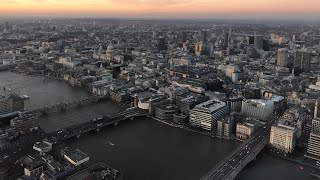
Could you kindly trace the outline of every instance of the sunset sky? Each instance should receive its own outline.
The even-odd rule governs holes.
[[[249,17],[256,18],[297,18],[316,19],[320,17],[320,0],[0,0],[0,16],[81,16],[104,17],[117,17],[160,18],[203,18],[207,19],[218,18],[245,18]]]

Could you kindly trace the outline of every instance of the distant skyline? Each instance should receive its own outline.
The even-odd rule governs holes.
[[[192,19],[219,19],[223,18],[230,19],[277,19],[320,20],[320,1],[316,0],[227,0],[140,0],[0,0],[0,16],[45,16],[68,17],[108,17],[131,18],[169,18]]]

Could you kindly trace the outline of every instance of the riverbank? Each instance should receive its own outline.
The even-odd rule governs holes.
[[[311,162],[306,162],[301,159],[294,158],[294,157],[279,155],[273,152],[270,152],[269,148],[268,150],[268,154],[275,157],[283,159],[287,161],[288,161],[304,166],[315,169],[316,170],[320,170],[320,167],[312,164]]]
[[[208,132],[202,132],[192,129],[189,128],[185,126],[181,125],[174,124],[169,122],[163,121],[165,120],[157,119],[159,118],[149,116],[149,118],[150,118],[157,121],[172,127],[177,128],[183,129],[189,131],[200,134],[211,137],[216,137],[214,136]]]

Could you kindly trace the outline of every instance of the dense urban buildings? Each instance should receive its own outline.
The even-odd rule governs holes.
[[[80,19],[38,18],[30,20],[5,20],[0,25],[0,177],[6,179],[91,179],[121,179],[121,175],[135,179],[201,179],[234,179],[248,163],[265,163],[266,160],[258,155],[274,156],[306,169],[313,168],[312,176],[317,176],[320,163],[320,111],[319,107],[320,89],[320,38],[318,25],[265,23],[259,24],[252,22],[177,20],[147,20],[88,18]],[[195,164],[186,160],[180,166],[174,163],[160,164],[163,169],[161,176],[147,165],[156,162],[171,162],[170,156],[196,160]],[[209,158],[217,156],[217,150],[222,154],[229,152],[228,158],[218,157],[219,163]],[[79,146],[68,146],[83,139],[90,143]],[[133,132],[125,127],[138,124],[138,129]],[[214,166],[208,173],[204,174],[196,169],[209,169]],[[54,90],[56,84],[68,87],[64,89]],[[138,162],[133,162],[132,157],[139,157]],[[180,129],[184,136],[175,135]],[[225,145],[229,143],[233,145],[229,150]],[[109,135],[100,135],[108,131]],[[301,170],[295,173],[307,173]],[[173,147],[181,143],[181,147]],[[121,137],[126,140],[120,142]],[[160,129],[166,127],[170,130]]]

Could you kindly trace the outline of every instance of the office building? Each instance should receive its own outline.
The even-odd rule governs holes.
[[[32,177],[39,178],[41,174],[43,171],[44,166],[44,162],[40,155],[32,155],[34,156],[29,155],[27,156],[26,156],[23,162],[24,170],[24,175],[27,176]]]
[[[314,86],[313,84],[309,85],[309,89],[315,91],[319,91],[320,93],[320,75],[318,75],[316,84]]]
[[[320,133],[318,132],[313,132],[311,129],[310,137],[308,141],[308,144],[306,157],[308,157],[312,159],[317,160],[319,161],[320,159]]]
[[[204,42],[202,41],[195,44],[195,54],[198,56],[203,55],[205,52],[205,47],[206,49]]]
[[[227,31],[223,31],[223,44],[222,45],[224,50],[227,49],[227,48],[229,44],[229,33]]]
[[[176,113],[177,114],[173,114],[173,123],[181,125],[185,125],[188,121],[188,117],[190,117],[186,115],[181,113],[180,114]]]
[[[188,35],[187,32],[182,32],[182,42],[185,43],[186,43],[188,39]]]
[[[227,107],[225,102],[214,100],[209,100],[207,101],[202,103],[195,106],[190,112],[190,123],[193,125],[208,131],[215,131],[217,128],[217,121],[226,116],[229,112],[228,107]]]
[[[320,123],[320,119],[318,116],[319,100],[317,100],[315,105],[314,116],[314,117],[312,121],[311,131],[310,136],[308,141],[307,152],[306,157],[317,160],[320,160]]]
[[[234,116],[228,116],[224,118],[223,118],[220,120],[218,120],[217,127],[217,137],[228,139],[232,139],[234,137],[233,132],[234,134],[234,128],[235,120]]]
[[[201,36],[200,41],[205,42],[207,42],[208,34],[207,36],[208,32],[206,30],[202,30],[201,32]]]
[[[191,95],[193,96],[189,96],[185,98],[181,99],[178,102],[177,100],[177,105],[181,107],[180,108],[181,113],[186,114],[184,115],[189,115],[190,110],[192,110],[193,109],[195,105],[202,103],[210,99],[206,96],[200,95]]]
[[[288,61],[288,52],[286,48],[280,48],[279,50],[278,48],[277,61],[277,66],[282,67],[287,67]]]
[[[295,147],[295,145],[296,139],[295,134],[297,130],[294,126],[286,122],[282,123],[278,123],[277,125],[273,125],[271,128],[270,137],[270,142],[269,140],[271,147],[272,147],[278,151],[288,154],[291,154],[293,151]]]
[[[237,123],[236,128],[236,138],[239,140],[245,140],[249,138],[259,127],[259,123],[258,123],[257,119],[253,118],[247,118],[245,122],[241,122]]]
[[[254,38],[254,44],[257,49],[262,49],[263,47],[263,36],[261,35],[255,35]]]
[[[241,112],[242,102],[244,98],[241,96],[235,96],[233,97],[229,97],[227,101],[227,104],[230,110],[230,114],[232,112],[236,112],[240,113]]]
[[[172,104],[166,104],[159,107],[156,107],[155,110],[155,117],[162,120],[172,121],[173,119],[173,115],[178,112],[178,107]]]
[[[61,149],[61,153],[66,161],[75,166],[79,166],[88,162],[89,160],[89,156],[83,152],[78,149],[70,149],[66,148],[62,150]]]
[[[247,117],[254,117],[260,119],[258,120],[266,121],[270,120],[270,119],[273,115],[274,108],[274,104],[273,101],[269,100],[253,99],[246,99],[242,101],[242,103],[241,114],[246,116]]]
[[[294,68],[305,72],[309,72],[310,70],[311,53],[312,52],[306,49],[299,49],[301,50],[296,50],[294,60]]]
[[[157,32],[156,31],[152,31],[152,36],[154,40],[157,36]]]
[[[161,36],[161,38],[160,36],[158,42],[158,46],[157,46],[159,51],[166,50],[167,50],[167,46],[165,40],[165,38]]]
[[[8,113],[16,111],[24,111],[24,102],[23,98],[22,98],[16,94],[12,94],[8,95],[0,97],[0,114],[3,113]]]

